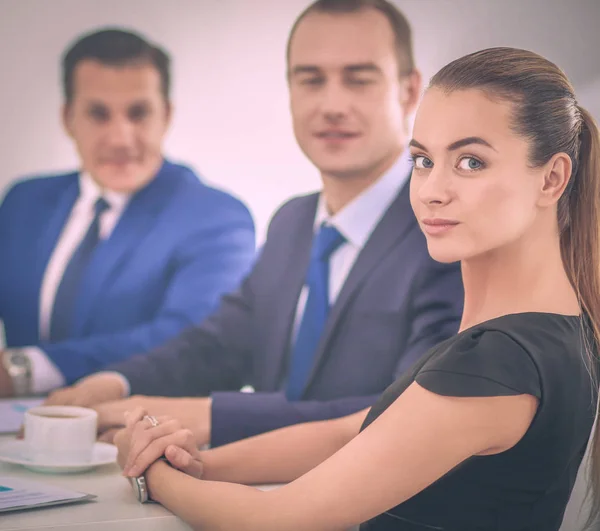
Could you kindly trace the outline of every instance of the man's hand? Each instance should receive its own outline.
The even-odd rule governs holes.
[[[117,400],[125,397],[126,390],[120,377],[111,373],[98,373],[81,380],[73,386],[59,389],[51,393],[43,405],[68,405],[84,407],[90,407],[105,402]]]
[[[0,350],[0,398],[5,398],[13,396],[14,392],[12,380],[2,362],[2,357],[4,351]]]
[[[178,420],[182,428],[190,430],[198,447],[210,443],[211,412],[212,400],[208,398],[175,398],[135,396],[126,399],[101,404],[94,407],[98,414],[98,428],[100,435],[100,441],[112,443],[116,433],[125,426],[125,412],[141,409],[156,417],[167,417]]]
[[[200,479],[203,471],[203,465],[200,454],[191,431],[182,427],[179,421],[163,416],[155,417],[158,423],[155,427],[146,417],[147,413],[143,408],[137,408],[133,411],[127,413],[126,427],[118,432],[115,438],[115,444],[118,448],[118,461],[123,470],[124,476],[137,477],[144,473],[147,468],[164,455],[172,466],[187,474]]]

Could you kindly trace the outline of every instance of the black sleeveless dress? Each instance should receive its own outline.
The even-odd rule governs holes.
[[[414,381],[432,392],[445,396],[472,397],[529,394],[539,398],[539,407],[532,423],[523,438],[513,448],[498,455],[472,457],[410,499],[387,512],[361,525],[361,531],[558,531],[589,438],[596,410],[596,391],[593,387],[586,359],[586,349],[593,349],[589,329],[580,317],[541,313],[524,313],[504,316],[470,328],[434,347],[404,375],[388,388],[369,413],[363,425],[363,430],[386,410],[399,395]]]

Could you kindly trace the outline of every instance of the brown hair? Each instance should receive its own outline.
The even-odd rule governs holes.
[[[311,13],[342,14],[355,13],[367,9],[374,9],[382,13],[390,23],[395,39],[395,48],[398,64],[399,76],[406,76],[414,71],[414,62],[411,26],[402,12],[391,3],[385,0],[317,0],[311,4],[298,16],[293,25],[288,38],[286,50],[286,57],[289,66],[290,51],[292,39],[300,22]]]
[[[589,113],[577,104],[573,88],[563,71],[546,59],[532,52],[510,48],[492,48],[468,55],[447,65],[432,78],[430,85],[448,91],[471,89],[480,89],[490,95],[513,103],[512,129],[530,141],[529,163],[534,167],[544,165],[555,153],[566,153],[572,161],[571,178],[557,206],[561,251],[564,267],[593,333],[593,343],[586,348],[587,362],[596,386],[598,382],[597,348],[600,342],[600,135],[597,124]],[[593,502],[588,525],[600,514],[600,423],[597,423],[592,441],[592,465],[591,478]]]

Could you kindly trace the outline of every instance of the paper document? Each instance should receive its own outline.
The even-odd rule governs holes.
[[[24,414],[27,409],[43,404],[43,399],[5,399],[0,401],[0,434],[17,433],[23,424]]]
[[[19,510],[86,501],[96,498],[96,496],[77,492],[64,489],[37,482],[23,480],[5,476],[0,476],[0,512]]]

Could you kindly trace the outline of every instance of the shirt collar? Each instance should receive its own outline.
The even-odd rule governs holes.
[[[123,211],[131,198],[131,194],[105,189],[103,190],[93,178],[86,172],[81,172],[79,176],[79,184],[80,192],[79,199],[86,207],[94,205],[98,198],[103,197],[109,204],[111,209],[118,213]]]
[[[405,150],[390,169],[337,213],[331,217],[327,211],[326,202],[322,193],[319,197],[314,226],[316,232],[324,222],[335,227],[345,238],[349,243],[358,249],[362,249],[383,216],[409,178],[411,171],[411,167],[408,150]]]

